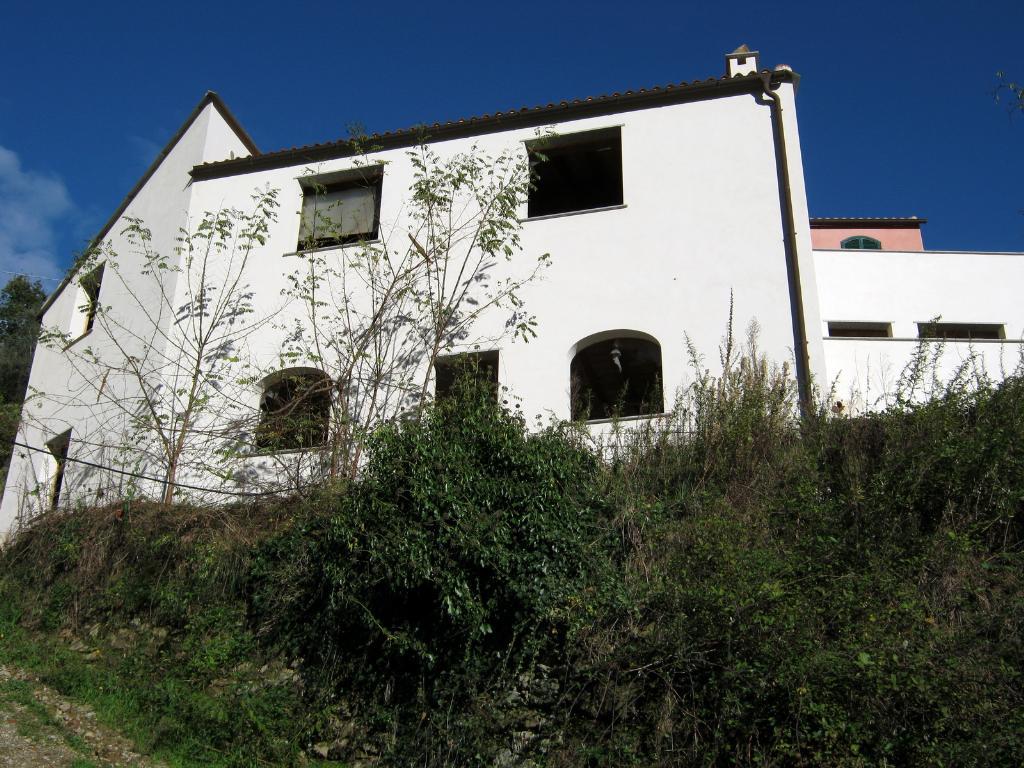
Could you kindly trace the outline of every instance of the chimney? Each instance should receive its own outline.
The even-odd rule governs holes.
[[[747,45],[743,44],[731,53],[726,55],[726,77],[733,77],[747,75],[758,72],[758,51],[750,51]]]

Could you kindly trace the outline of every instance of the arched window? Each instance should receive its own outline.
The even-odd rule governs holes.
[[[600,334],[585,339],[578,344],[570,365],[570,390],[572,418],[576,420],[593,420],[615,417],[626,417],[660,413],[664,410],[662,388],[662,365],[660,345],[654,338],[638,332],[614,331]]]
[[[870,249],[877,250],[881,249],[881,243],[877,239],[865,236],[852,236],[841,241],[841,249]]]
[[[322,446],[327,442],[331,408],[332,381],[324,372],[314,369],[295,368],[277,372],[264,380],[260,404],[260,414],[254,442],[258,448],[269,451],[300,449]]]

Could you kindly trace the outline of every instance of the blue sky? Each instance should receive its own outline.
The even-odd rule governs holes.
[[[721,75],[724,53],[744,42],[762,53],[762,65],[789,64],[803,76],[797,104],[810,208],[813,216],[923,216],[926,247],[939,249],[1024,251],[1024,113],[1014,118],[993,97],[997,70],[1024,81],[1024,2],[688,3],[629,2],[408,3],[294,2],[30,3],[2,0],[0,18],[0,280],[14,270],[54,278],[100,227],[207,89],[218,91],[263,151],[344,137],[352,123],[374,132],[571,98]]]

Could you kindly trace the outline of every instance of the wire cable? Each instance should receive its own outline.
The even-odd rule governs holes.
[[[16,276],[20,276],[33,279],[40,281],[59,283],[62,278],[49,277],[21,272],[6,270],[0,270],[0,273]]]
[[[255,492],[222,490],[169,481],[164,478],[159,478],[116,468],[77,458],[65,457],[64,461],[75,463],[115,473],[120,475],[159,483],[168,484],[184,489],[242,497],[263,497],[279,495],[285,490]],[[31,446],[15,440],[12,445],[52,456],[52,452],[48,449]]]

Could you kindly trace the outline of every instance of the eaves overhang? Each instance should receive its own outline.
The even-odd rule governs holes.
[[[796,83],[800,77],[791,70],[765,71],[742,76],[716,78],[573,100],[472,117],[450,122],[419,126],[362,137],[275,151],[255,156],[203,164],[192,168],[191,177],[197,181],[226,177],[353,156],[370,151],[381,151],[414,146],[423,142],[438,142],[500,132],[520,128],[536,127],[583,118],[745,93],[760,92],[763,76],[768,75],[774,85],[784,82]]]
[[[902,229],[919,226],[928,222],[927,218],[911,217],[810,217],[810,228],[819,229],[860,227],[883,228],[898,228]]]

